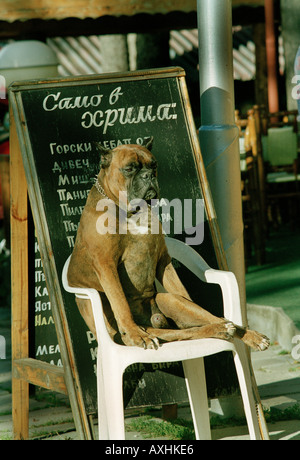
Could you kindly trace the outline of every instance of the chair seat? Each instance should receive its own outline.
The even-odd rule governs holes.
[[[285,183],[294,182],[300,180],[300,175],[296,175],[292,173],[287,173],[289,172],[282,171],[282,172],[267,173],[267,182],[270,183]]]
[[[198,339],[179,341],[161,344],[158,350],[145,349],[138,347],[127,347],[123,345],[112,344],[114,355],[126,363],[126,367],[134,363],[149,363],[172,362],[188,360],[213,355],[225,351],[237,351],[233,340],[232,342],[214,338],[201,338],[203,339]],[[107,348],[104,352],[107,353]]]

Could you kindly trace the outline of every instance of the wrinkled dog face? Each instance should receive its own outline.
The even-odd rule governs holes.
[[[105,170],[109,180],[110,175],[113,183],[116,183],[116,175],[118,178],[119,190],[126,190],[129,202],[136,200],[144,200],[148,202],[153,199],[158,198],[159,194],[159,188],[157,178],[157,162],[150,151],[153,139],[151,138],[149,142],[145,145],[123,145],[111,150],[106,149],[100,144],[96,144],[101,153],[101,168]]]
[[[146,201],[150,201],[150,200],[158,197],[159,191],[157,179],[157,165],[156,160],[152,157],[149,162],[145,163],[138,161],[129,162],[125,167],[120,169],[125,178],[128,185],[127,189],[129,201],[137,199],[143,199]]]

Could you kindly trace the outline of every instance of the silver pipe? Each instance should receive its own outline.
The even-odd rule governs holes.
[[[199,49],[200,98],[201,112],[201,126],[199,130],[200,145],[212,194],[227,262],[229,268],[237,277],[240,292],[244,325],[247,325],[246,310],[245,277],[241,188],[240,165],[238,137],[238,129],[235,124],[234,111],[235,107],[234,98],[232,27],[232,0],[197,0]]]

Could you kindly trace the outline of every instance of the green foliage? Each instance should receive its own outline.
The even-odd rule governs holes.
[[[300,420],[300,407],[299,403],[294,405],[282,410],[275,407],[271,407],[270,409],[264,409],[265,418],[267,423],[274,423],[278,421],[299,420]]]
[[[192,422],[181,419],[177,419],[173,421],[164,421],[159,419],[155,419],[150,416],[142,416],[132,420],[127,426],[127,429],[130,429],[132,431],[137,431],[141,433],[146,437],[153,437],[157,438],[162,437],[168,437],[175,440],[194,440],[195,438],[194,430]]]
[[[142,433],[145,438],[153,437],[156,438],[166,437],[175,440],[194,440],[195,436],[193,422],[182,419],[177,419],[173,421],[164,421],[158,418],[154,418],[150,415],[146,415],[135,418],[126,424],[127,430]],[[294,420],[300,420],[300,405],[296,404],[283,410],[274,408],[264,409],[264,413],[267,424],[283,421]],[[211,428],[227,427],[232,426],[239,426],[246,425],[246,418],[224,418],[215,416],[211,418]]]

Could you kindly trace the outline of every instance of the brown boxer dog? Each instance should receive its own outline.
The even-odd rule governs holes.
[[[151,232],[150,223],[154,218],[149,205],[138,215],[137,206],[132,206],[133,200],[146,202],[157,197],[159,193],[157,178],[157,163],[151,152],[152,139],[145,145],[121,145],[110,151],[98,144],[101,155],[101,168],[96,181],[90,192],[82,214],[68,273],[68,279],[71,286],[94,288],[99,291],[102,300],[106,324],[111,337],[116,341],[125,345],[156,349],[159,345],[159,341],[172,341],[205,338],[209,337],[229,340],[235,336],[240,338],[248,345],[256,349],[263,350],[269,346],[268,338],[254,331],[243,329],[224,319],[218,318],[194,303],[191,299],[173,267],[166,246],[160,223],[156,232]],[[95,327],[90,300],[76,299],[78,307],[89,329],[95,334]],[[123,227],[131,220],[146,218],[142,231],[131,225],[131,229]],[[157,293],[155,289],[155,278],[165,287],[166,293]]]

